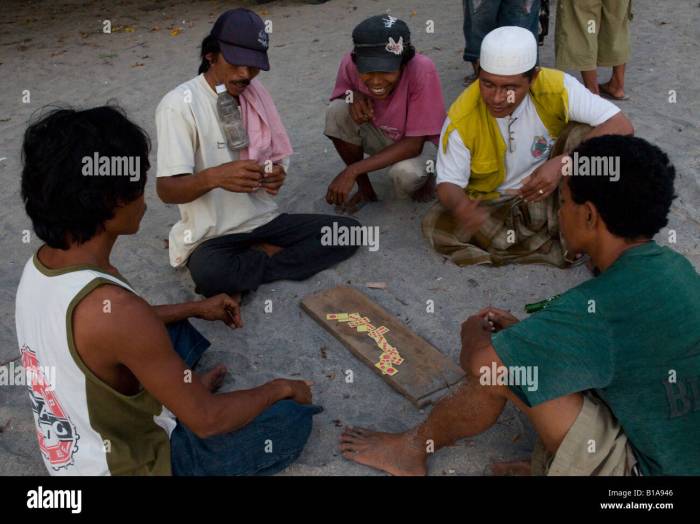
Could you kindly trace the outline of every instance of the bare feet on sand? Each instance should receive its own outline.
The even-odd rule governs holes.
[[[360,210],[365,205],[370,202],[374,202],[378,200],[377,196],[373,189],[368,191],[363,191],[358,189],[358,190],[346,203],[335,208],[336,212],[342,214],[353,214]]]
[[[200,378],[202,382],[209,391],[213,392],[217,391],[223,382],[224,378],[228,371],[225,365],[219,364],[213,369],[201,375]]]
[[[493,476],[532,476],[531,463],[529,460],[521,460],[523,461],[505,462],[498,462],[490,464],[491,472]]]
[[[620,87],[612,81],[599,85],[599,92],[602,97],[607,98],[618,101],[628,100],[630,98],[625,93],[623,88]]]
[[[393,434],[372,431],[361,428],[347,427],[340,438],[340,449],[344,458],[388,473],[395,476],[423,476],[427,474],[425,448],[415,441],[415,435],[408,433]]]
[[[433,200],[435,197],[436,192],[435,187],[435,180],[436,178],[434,174],[429,175],[424,184],[420,187],[411,195],[413,200],[417,202],[427,202]]]
[[[478,79],[480,70],[479,61],[480,60],[472,61],[473,73],[465,76],[463,82],[464,86],[467,87],[476,80]]]

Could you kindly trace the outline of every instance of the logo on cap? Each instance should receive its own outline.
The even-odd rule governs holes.
[[[398,20],[398,19],[389,15],[387,15],[387,17],[383,19],[384,25],[387,28],[391,28]]]
[[[258,42],[266,49],[268,48],[269,44],[269,37],[265,30],[261,30],[258,35]]]
[[[394,41],[392,37],[389,37],[389,43],[385,46],[386,51],[390,52],[396,55],[401,55],[404,50],[403,40],[403,36],[399,38],[398,42]]]

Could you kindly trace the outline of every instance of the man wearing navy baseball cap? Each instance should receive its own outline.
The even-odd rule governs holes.
[[[269,45],[269,35],[265,30],[264,23],[257,14],[246,9],[239,8],[225,12],[216,21],[211,31],[210,36],[217,40],[223,57],[229,64],[233,64],[252,67],[266,71],[270,69],[267,53]]]
[[[207,296],[225,293],[235,296],[257,289],[259,285],[279,280],[302,280],[351,256],[358,246],[321,245],[322,231],[335,223],[347,227],[360,225],[353,219],[323,215],[279,213],[275,198],[284,183],[293,149],[271,96],[256,78],[261,70],[270,70],[268,57],[269,37],[262,19],[250,10],[239,8],[223,12],[202,42],[199,75],[175,88],[162,99],[156,111],[158,146],[157,192],[164,203],[179,204],[181,220],[172,227],[169,237],[170,264],[175,267],[188,266],[198,293]],[[217,100],[231,102],[226,93],[237,101],[249,143],[228,141],[217,111]]]
[[[167,93],[156,109],[158,149],[157,188],[159,197],[166,203],[178,204],[181,218],[171,229],[169,237],[170,263],[176,267],[188,266],[198,293],[208,297],[226,293],[239,303],[242,292],[254,290],[261,284],[283,279],[302,280],[352,255],[357,248],[321,245],[322,229],[338,222],[349,227],[359,223],[348,218],[306,214],[280,214],[274,199],[284,182],[292,150],[288,136],[269,93],[256,78],[260,70],[270,70],[267,52],[270,42],[263,21],[249,9],[233,9],[222,14],[202,43],[199,75]],[[322,409],[312,404],[310,385],[301,380],[294,383],[294,392],[272,380],[271,385],[252,389],[236,410],[249,422],[232,432],[205,439],[189,431],[181,431],[176,437],[182,445],[173,447],[173,471],[180,475],[241,475],[271,474],[285,469],[303,450],[311,430],[312,417]],[[219,99],[229,105],[229,115],[239,115],[237,132],[249,140],[229,141],[217,108]],[[283,436],[275,446],[274,456],[264,452],[264,437],[256,438],[259,423]],[[237,109],[228,95],[240,106],[240,116]]]
[[[353,212],[365,203],[378,199],[367,174],[387,168],[393,183],[394,197],[424,201],[434,197],[434,176],[430,172],[428,159],[421,158],[426,142],[437,143],[445,116],[445,109],[439,77],[434,63],[426,56],[416,52],[411,42],[411,33],[405,22],[388,14],[372,16],[360,23],[352,32],[353,50],[345,55],[341,61],[326,118],[325,135],[331,139],[339,155],[347,166],[329,185],[326,196],[327,203],[339,205],[344,211]],[[359,187],[354,195],[349,195],[355,183]]]

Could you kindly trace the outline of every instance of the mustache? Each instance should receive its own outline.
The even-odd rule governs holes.
[[[246,79],[244,80],[233,81],[232,83],[239,86],[249,86],[251,82],[251,80]]]

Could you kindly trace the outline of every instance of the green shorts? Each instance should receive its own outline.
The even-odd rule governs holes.
[[[559,0],[556,17],[555,44],[556,68],[562,70],[591,71],[599,67],[610,67],[628,63],[630,55],[629,23],[632,17],[631,0]]]

